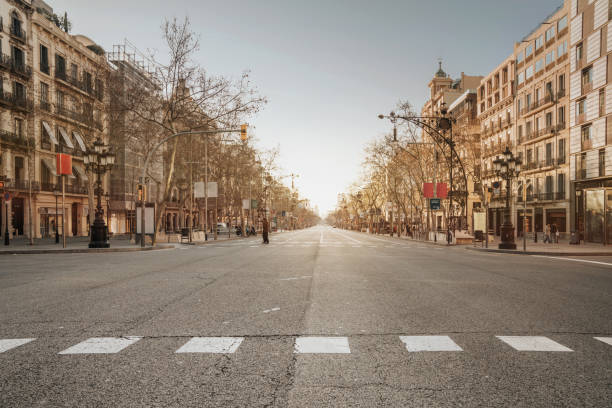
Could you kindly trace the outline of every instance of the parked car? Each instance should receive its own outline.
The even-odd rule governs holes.
[[[228,223],[217,223],[217,235],[224,234],[228,234],[229,230],[227,224]]]

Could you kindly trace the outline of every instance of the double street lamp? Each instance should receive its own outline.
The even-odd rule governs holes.
[[[498,176],[506,181],[506,211],[505,220],[501,227],[501,241],[499,245],[499,249],[516,249],[516,245],[514,241],[514,228],[511,221],[510,200],[512,179],[518,177],[522,163],[520,158],[515,158],[513,154],[507,146],[502,157],[498,157],[493,162],[495,171]]]
[[[98,137],[93,144],[93,149],[89,149],[84,156],[84,160],[87,170],[97,175],[96,186],[94,192],[97,198],[97,203],[93,225],[91,227],[91,235],[89,248],[106,248],[110,247],[108,240],[108,231],[105,223],[101,200],[103,194],[102,177],[106,172],[110,171],[115,161],[115,157],[108,146]]]

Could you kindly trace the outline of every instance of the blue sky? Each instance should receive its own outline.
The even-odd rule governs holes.
[[[270,101],[262,112],[251,120],[262,148],[280,146],[281,156],[280,162],[286,174],[293,172],[301,176],[295,181],[302,194],[320,207],[322,213],[334,207],[338,193],[344,191],[360,174],[364,147],[367,142],[389,130],[389,124],[376,118],[377,113],[388,112],[401,98],[420,108],[427,98],[427,84],[437,69],[437,59],[442,58],[445,71],[456,78],[462,71],[471,75],[485,75],[511,53],[514,41],[520,40],[561,4],[563,0],[383,0],[375,1],[353,0],[229,0],[219,1],[197,0],[102,1],[86,0],[48,0],[57,14],[66,10],[73,24],[72,34],[85,34],[107,49],[126,38],[142,50],[163,48],[160,27],[163,18],[189,16],[202,42],[198,60],[211,73],[237,77],[245,70],[250,70],[252,79],[259,89]]]

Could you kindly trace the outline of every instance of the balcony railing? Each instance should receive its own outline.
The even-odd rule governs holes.
[[[29,180],[13,180],[9,179],[4,181],[5,189],[10,190],[18,190],[25,191],[29,190],[31,183],[32,190],[36,191],[40,191],[40,186],[38,182],[34,181],[30,182]]]
[[[559,99],[565,96],[566,94],[566,90],[564,89],[559,89],[557,93],[557,99]]]
[[[65,107],[57,106],[56,109],[56,113],[63,116],[68,118],[79,122],[91,127],[96,125],[95,120],[94,122],[93,114],[89,114],[73,111]]]
[[[46,111],[51,112],[51,106],[49,102],[48,101],[40,100],[39,103],[39,105],[41,109]]]
[[[5,54],[0,54],[0,67],[8,69],[15,74],[19,75],[26,78],[30,78],[32,74],[32,70],[30,66],[26,65],[24,62],[15,60],[14,58],[10,56]]]
[[[35,140],[32,138],[27,138],[5,130],[0,130],[0,141],[7,143],[11,143],[18,146],[26,148],[35,148]]]
[[[33,105],[32,101],[24,97],[25,96],[16,95],[12,93],[0,91],[0,103],[3,103],[19,109],[22,109],[27,111],[31,111]]]
[[[14,37],[23,42],[27,41],[26,40],[26,34],[24,30],[23,30],[19,27],[13,24],[11,24],[10,29],[10,35]]]
[[[557,165],[565,164],[566,163],[566,159],[563,155],[563,157],[558,157],[556,160]]]
[[[591,91],[592,91],[593,85],[593,83],[591,82],[587,82],[582,85],[582,94],[585,94]]]
[[[592,148],[592,140],[590,139],[585,139],[587,140],[582,140],[581,146],[581,150],[583,151],[588,150]]]
[[[586,113],[581,113],[576,115],[576,124],[580,124],[585,122],[586,118]]]
[[[62,80],[67,82],[67,77],[66,72],[65,70],[61,70],[56,67],[55,70],[55,77]]]
[[[50,74],[50,66],[41,62],[40,65],[40,71],[48,75]]]

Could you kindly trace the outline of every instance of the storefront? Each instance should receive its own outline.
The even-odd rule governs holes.
[[[605,180],[596,180],[576,183],[574,203],[575,212],[574,229],[579,232],[582,239],[586,242],[606,244],[612,243],[612,180],[607,179]]]

